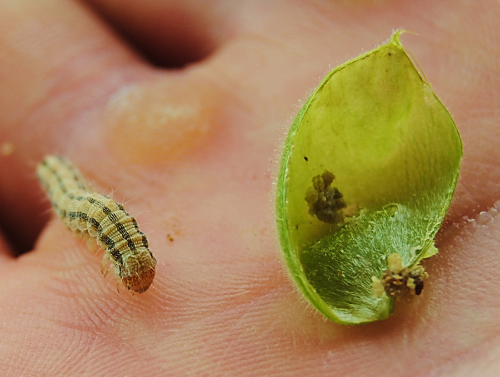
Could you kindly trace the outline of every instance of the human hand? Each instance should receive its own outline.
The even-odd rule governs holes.
[[[0,153],[0,185],[1,225],[12,244],[0,243],[0,360],[3,375],[326,375],[330,376],[397,375],[497,375],[500,367],[495,358],[500,346],[495,330],[500,326],[500,299],[494,294],[499,270],[500,227],[498,218],[481,227],[462,219],[477,217],[500,199],[499,139],[496,80],[499,76],[499,3],[491,0],[468,2],[423,0],[418,2],[372,1],[160,1],[152,2],[90,0],[85,4],[58,0],[0,2]],[[402,38],[457,123],[465,148],[458,190],[437,244],[440,254],[423,263],[430,275],[422,296],[399,302],[391,319],[350,328],[326,321],[302,299],[287,276],[280,255],[273,216],[273,180],[281,141],[301,103],[329,69],[381,43],[398,27],[419,33]],[[55,219],[46,225],[50,212],[33,171],[45,154],[60,154],[71,159],[103,194],[111,192],[136,217],[158,261],[156,281],[145,294],[117,293],[115,279],[101,277],[99,256]],[[162,68],[152,66],[115,33],[118,29]],[[12,255],[36,240],[34,249],[16,259]]]

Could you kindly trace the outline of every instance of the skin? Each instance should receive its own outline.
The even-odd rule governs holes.
[[[131,1],[0,0],[0,223],[4,234],[0,241],[0,359],[3,375],[174,376],[194,375],[423,376],[499,375],[500,367],[500,296],[496,294],[500,265],[500,216],[480,227],[471,220],[500,200],[500,166],[498,92],[500,72],[500,2],[492,0],[354,1],[275,1],[185,0]],[[397,26],[419,33],[401,37],[454,117],[464,142],[464,159],[455,199],[436,244],[441,253],[423,263],[430,276],[421,297],[401,300],[390,320],[349,328],[325,320],[306,303],[290,281],[282,263],[273,216],[273,183],[281,141],[300,105],[329,69],[385,41]],[[114,277],[101,277],[99,252],[74,236],[52,214],[33,171],[45,154],[62,154],[74,162],[101,193],[111,193],[136,217],[158,261],[155,283],[145,294],[117,293]],[[135,47],[119,35],[127,35]]]

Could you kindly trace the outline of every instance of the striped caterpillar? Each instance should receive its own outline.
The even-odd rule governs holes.
[[[81,234],[87,232],[91,237],[95,237],[99,246],[105,253],[101,266],[101,272],[107,263],[114,263],[114,274],[118,281],[131,291],[141,293],[146,291],[154,280],[156,260],[148,248],[148,242],[145,235],[139,230],[136,220],[126,212],[123,206],[110,198],[88,190],[87,185],[79,171],[66,159],[56,156],[47,156],[39,165],[37,171],[38,177],[49,197],[55,211],[66,226],[70,229]]]

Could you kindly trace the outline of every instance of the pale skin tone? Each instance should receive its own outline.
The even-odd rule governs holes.
[[[497,292],[500,270],[500,216],[480,229],[462,220],[488,210],[500,197],[500,115],[498,109],[500,66],[500,2],[491,0],[397,1],[172,1],[92,0],[86,5],[65,0],[0,0],[0,212],[3,235],[0,242],[0,359],[3,375],[240,375],[342,376],[457,375],[497,376],[500,369],[500,297]],[[308,306],[289,279],[281,261],[273,215],[273,176],[277,169],[277,149],[300,104],[329,69],[381,43],[399,26],[420,34],[401,37],[456,120],[465,147],[458,192],[436,244],[441,254],[423,263],[430,276],[422,296],[399,302],[394,316],[384,321],[351,328],[327,321]],[[118,294],[114,277],[100,274],[100,254],[72,235],[51,213],[33,172],[44,155],[56,153],[69,157],[102,193],[110,193],[135,215],[158,261],[156,281],[147,293],[132,296],[122,288]],[[154,68],[114,31],[122,31],[164,66]],[[33,249],[16,259],[17,250],[29,248]],[[185,61],[192,62],[182,69],[173,68]]]

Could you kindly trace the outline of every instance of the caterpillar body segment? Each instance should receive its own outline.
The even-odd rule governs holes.
[[[105,251],[103,263],[111,262],[114,266],[115,277],[129,290],[140,293],[145,292],[153,282],[155,275],[156,260],[148,247],[146,235],[139,230],[136,220],[128,214],[122,204],[118,203],[109,197],[90,191],[82,175],[68,160],[58,156],[47,156],[39,165],[37,171],[38,177],[49,197],[55,211],[65,225],[71,230],[80,234],[88,233],[91,237],[95,237],[99,247]]]

